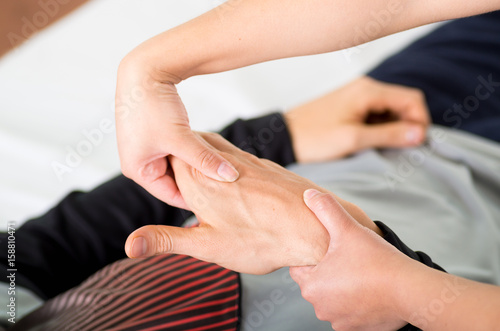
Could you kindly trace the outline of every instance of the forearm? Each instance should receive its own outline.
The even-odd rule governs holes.
[[[397,295],[398,309],[403,319],[424,330],[492,330],[498,327],[500,320],[498,312],[500,308],[500,287],[480,283],[444,273],[417,263],[413,262],[400,269],[398,279],[394,280],[392,288]]]
[[[64,199],[44,215],[29,221],[17,231],[18,247],[17,262],[20,267],[18,275],[18,284],[30,289],[43,298],[49,298],[78,284],[95,271],[125,256],[124,247],[125,239],[134,230],[146,224],[162,224],[180,226],[191,213],[168,205],[154,198],[132,181],[120,176],[87,193],[75,192]],[[280,114],[275,113],[266,116],[247,120],[237,120],[221,131],[221,135],[239,147],[259,157],[264,157],[284,165],[294,162],[293,153],[286,126]],[[0,232],[0,257],[7,263],[6,235]],[[0,272],[6,282],[7,265]]]
[[[421,25],[437,21],[476,14],[492,10],[499,6],[496,0],[485,0],[479,3],[448,1],[376,0],[368,3],[360,0],[353,1],[313,0],[292,1],[272,0],[232,0],[182,25],[161,34],[147,41],[134,50],[123,63],[139,63],[157,77],[158,81],[174,83],[195,75],[219,72],[275,59],[334,51],[352,46]],[[379,21],[373,16],[383,12],[385,21]]]

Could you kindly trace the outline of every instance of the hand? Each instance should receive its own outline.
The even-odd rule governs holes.
[[[116,98],[116,119],[117,137],[122,170],[124,175],[132,179],[157,198],[171,205],[183,208],[188,208],[177,187],[167,159],[168,154],[176,156],[197,169],[210,178],[221,181],[231,182],[237,179],[238,173],[234,167],[214,148],[200,137],[192,132],[190,128],[187,113],[174,85],[179,82],[179,78],[163,74],[162,79],[157,78],[149,73],[147,65],[140,65],[124,61],[120,67],[119,71]]]
[[[131,257],[137,257],[165,253],[187,254],[206,261],[213,262],[230,269],[245,273],[264,274],[284,266],[316,264],[325,254],[328,243],[328,236],[325,229],[302,201],[302,193],[306,188],[313,187],[322,190],[318,186],[270,161],[261,159],[240,150],[216,134],[204,134],[203,138],[222,152],[223,156],[237,166],[241,175],[237,181],[230,184],[213,181],[177,158],[170,158],[176,176],[176,180],[189,208],[196,214],[200,223],[199,227],[187,229],[164,226],[147,226],[137,230],[129,236],[126,245],[127,254]],[[355,206],[341,200],[345,207],[356,214]],[[367,226],[373,229],[377,226],[368,219]]]
[[[392,291],[398,291],[394,277],[400,275],[404,271],[405,266],[414,262],[374,233],[363,227],[357,222],[366,222],[362,213],[352,217],[332,195],[308,189],[304,194],[305,203],[315,214],[327,230],[330,236],[330,245],[324,258],[314,267],[300,267],[290,268],[290,275],[299,284],[303,297],[312,303],[319,319],[330,321],[334,330],[395,330],[406,324],[398,315],[399,311],[396,304],[398,300]]]
[[[421,144],[425,138],[425,133],[430,121],[424,96],[422,92],[416,89],[379,82],[368,77],[362,77],[322,97],[290,111],[285,116],[292,139],[296,159],[300,162],[315,162],[338,158],[354,153],[367,148],[409,147]],[[387,111],[390,111],[391,122],[376,124],[367,124],[366,120],[374,115],[381,114],[388,115]]]

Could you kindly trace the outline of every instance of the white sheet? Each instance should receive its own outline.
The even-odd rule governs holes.
[[[200,14],[222,2],[201,0],[93,0],[62,20],[46,29],[0,60],[0,225],[3,230],[7,221],[16,221],[18,226],[27,218],[43,212],[72,189],[89,189],[119,172],[119,167],[114,132],[105,133],[101,142],[97,142],[90,153],[82,159],[81,163],[59,179],[53,169],[53,162],[65,163],[69,148],[74,148],[87,139],[81,131],[96,129],[102,121],[113,121],[113,109],[116,69],[121,58],[136,45],[150,37]],[[216,129],[237,117],[247,117],[269,110],[279,108],[285,109],[323,93],[359,75],[392,51],[399,48],[431,28],[425,27],[377,41],[355,51],[349,59],[344,52],[276,61],[226,73],[192,78],[181,84],[179,90],[188,110],[193,128],[200,130]]]

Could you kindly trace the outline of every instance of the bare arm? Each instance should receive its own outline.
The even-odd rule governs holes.
[[[400,315],[403,319],[424,330],[494,330],[500,324],[500,287],[480,283],[437,271],[423,266],[415,266],[416,272],[409,273],[406,279],[399,278],[399,294],[396,294]]]
[[[158,74],[168,73],[181,79],[196,75],[225,71],[253,64],[276,59],[334,51],[353,46],[391,34],[429,23],[483,13],[500,8],[500,3],[495,0],[485,0],[476,2],[464,1],[450,1],[378,0],[368,2],[359,0],[353,1],[325,0],[231,0],[218,7],[180,26],[159,35],[144,43],[131,53],[132,58],[147,60],[151,70],[158,70]],[[171,79],[165,75],[164,79]]]
[[[303,296],[314,305],[317,315],[320,319],[330,321],[336,330],[352,330],[356,329],[379,330],[397,329],[408,322],[424,330],[492,330],[498,328],[500,320],[500,287],[480,283],[468,280],[433,269],[405,255],[389,244],[357,224],[357,216],[345,210],[331,194],[307,191],[305,195],[305,202],[326,228],[330,236],[330,247],[321,262],[312,267],[291,268],[290,273],[300,286]]]
[[[238,178],[238,172],[218,151],[191,132],[187,113],[174,85],[191,76],[224,71],[274,59],[334,51],[352,46],[393,33],[428,23],[490,11],[500,6],[497,0],[484,0],[472,3],[464,0],[457,1],[407,0],[342,1],[338,0],[232,0],[184,24],[163,33],[143,43],[124,58],[119,68],[116,98],[116,116],[118,145],[123,173],[137,182],[158,198],[172,205],[188,208],[178,188],[173,175],[169,175],[168,155],[174,155],[213,179],[230,182]]]

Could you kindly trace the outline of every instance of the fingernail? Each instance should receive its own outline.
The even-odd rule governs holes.
[[[218,175],[224,180],[228,182],[234,182],[239,176],[239,174],[236,169],[227,163],[224,162],[219,166],[218,171]]]
[[[140,257],[146,254],[147,248],[147,244],[146,240],[142,237],[137,237],[133,239],[131,249],[131,256],[135,258],[136,257]]]
[[[319,194],[322,193],[315,189],[309,189],[304,192],[304,198],[307,200],[309,200],[313,198]]]
[[[406,132],[405,137],[408,142],[413,143],[417,143],[420,139],[420,128],[416,127],[412,127]]]

